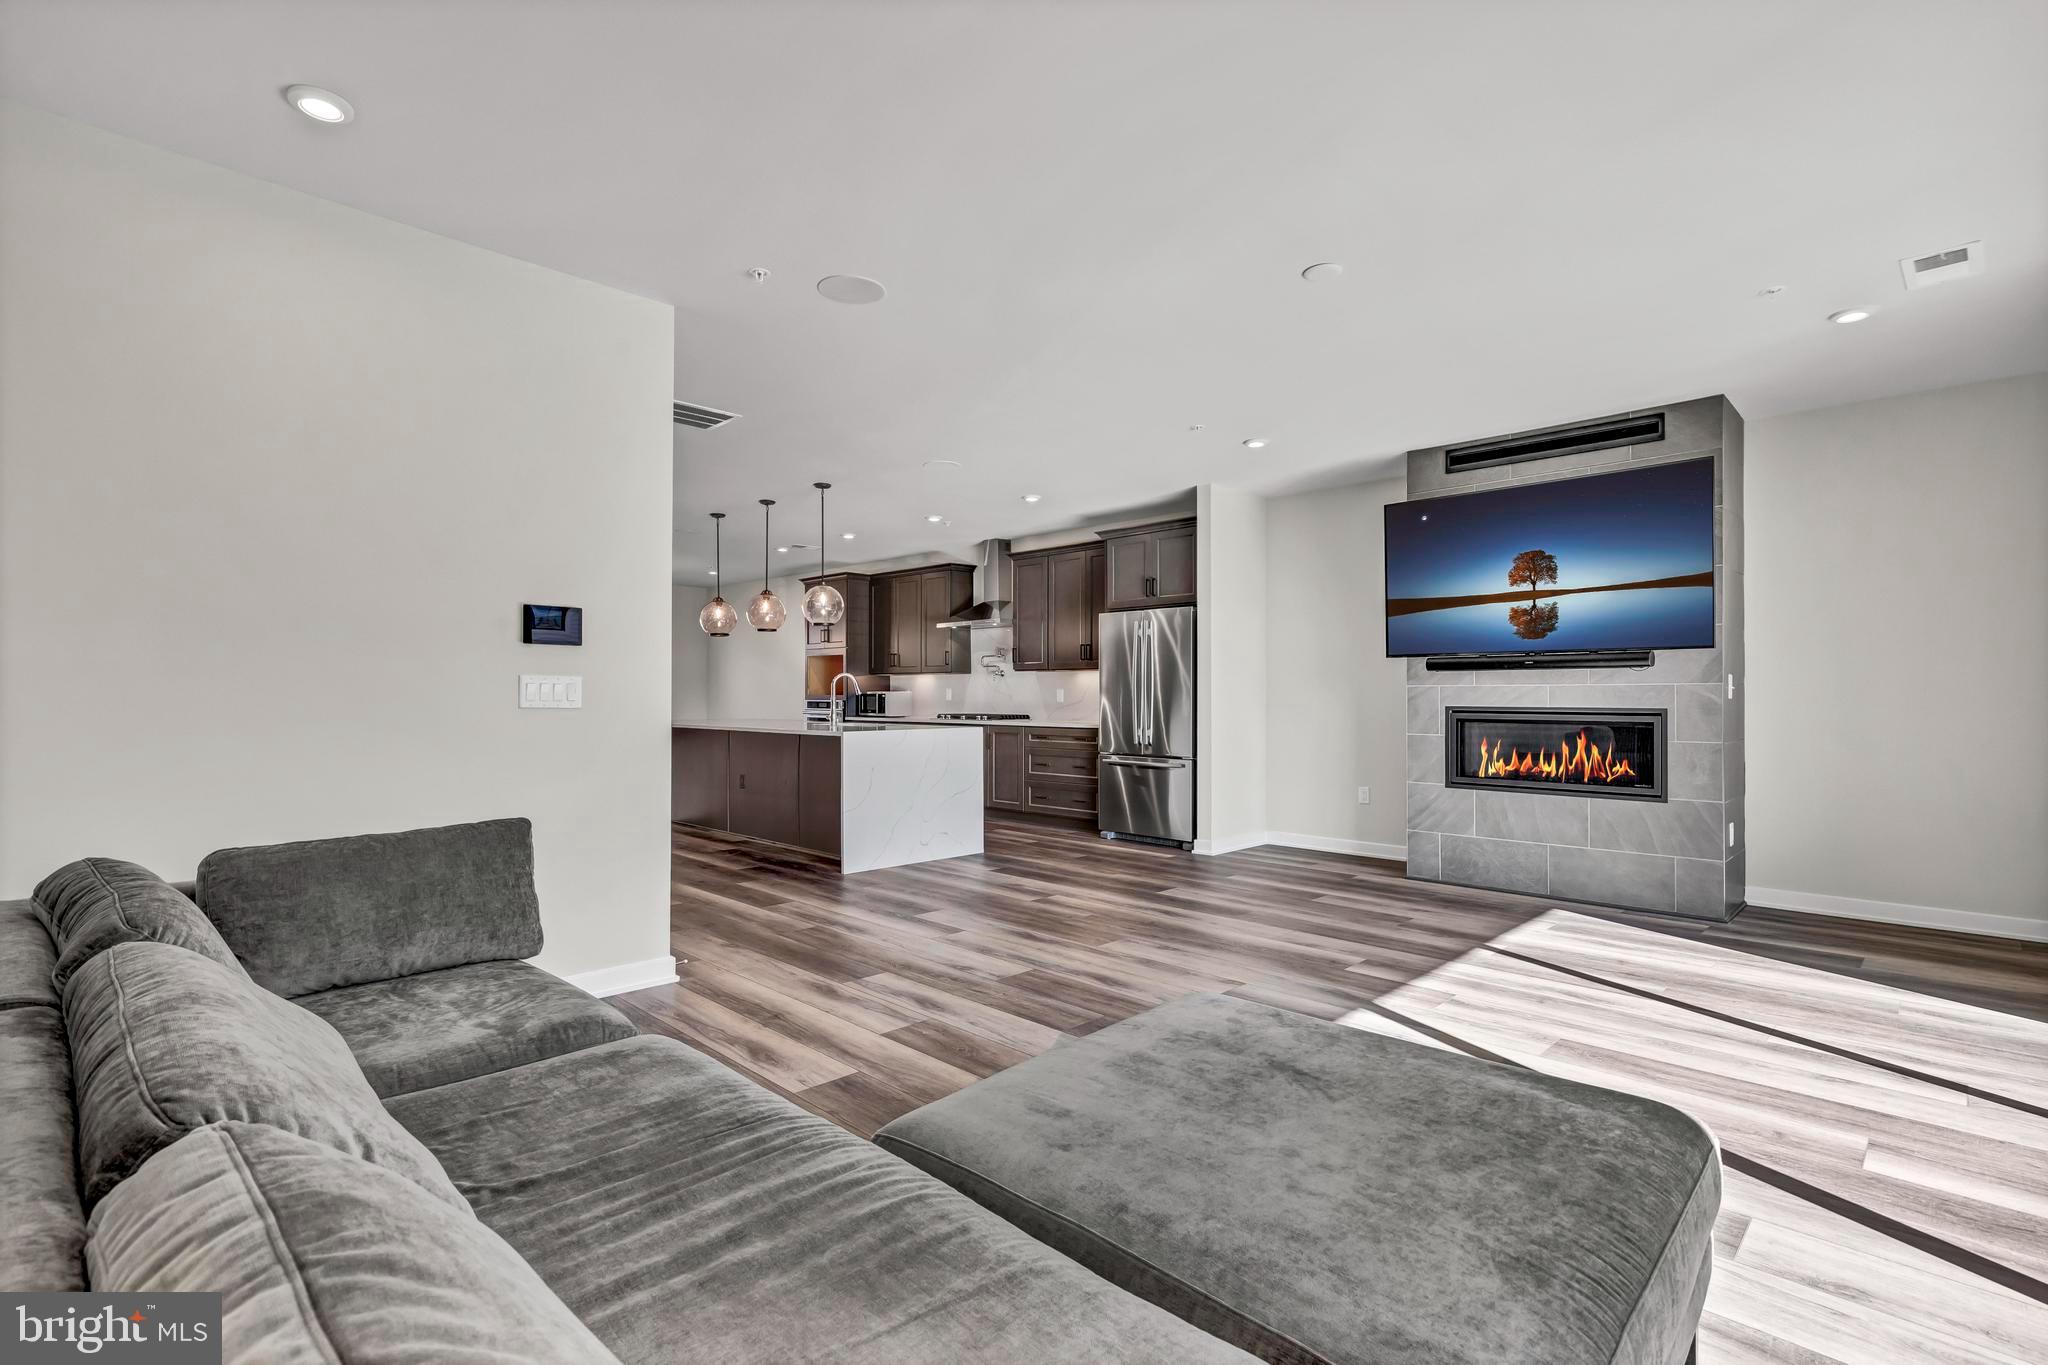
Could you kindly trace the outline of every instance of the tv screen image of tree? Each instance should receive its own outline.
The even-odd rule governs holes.
[[[1711,647],[1714,642],[1713,459],[1709,458],[1391,505],[1386,506],[1387,654],[1395,657],[1458,653],[1523,653]]]

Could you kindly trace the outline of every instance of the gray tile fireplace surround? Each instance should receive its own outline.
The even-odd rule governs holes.
[[[1640,411],[1665,413],[1667,434],[1661,442],[1446,474],[1442,446],[1407,453],[1407,489],[1410,500],[1713,455],[1715,460],[1716,649],[1659,651],[1651,668],[1428,672],[1419,658],[1407,661],[1407,872],[1409,877],[1553,898],[1725,921],[1744,904],[1744,679],[1741,497],[1743,421],[1727,399],[1716,396]],[[1454,707],[1651,708],[1669,713],[1668,801],[1658,802],[1445,787],[1444,709]]]

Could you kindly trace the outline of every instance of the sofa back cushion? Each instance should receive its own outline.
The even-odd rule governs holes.
[[[497,1365],[618,1365],[614,1357],[506,1243],[474,1218],[455,1213],[394,1174],[292,1135],[253,1124],[229,1123],[197,1129],[157,1156],[94,1210],[86,1256],[95,1290],[158,1292],[197,1290],[222,1293],[222,1361],[270,1365],[438,1365],[451,1361],[490,1361]]]
[[[228,1120],[265,1124],[320,1142],[404,1176],[467,1216],[470,1210],[431,1153],[384,1109],[337,1032],[323,1020],[199,955],[155,942],[117,945],[89,960],[67,983],[64,1002],[75,1080],[81,1169],[87,1206],[105,1195],[157,1152],[198,1127]]]
[[[57,947],[53,983],[60,992],[66,980],[87,960],[117,943],[160,942],[201,954],[240,975],[242,968],[214,925],[191,899],[145,868],[121,860],[91,857],[72,862],[46,877],[32,893]]]
[[[285,997],[476,962],[534,957],[542,948],[530,822],[524,818],[276,845],[225,849],[209,854],[199,865],[194,894],[257,983]]]

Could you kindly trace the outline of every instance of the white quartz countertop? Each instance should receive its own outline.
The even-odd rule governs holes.
[[[930,718],[897,718],[890,721],[890,725],[913,726],[946,726],[990,728],[995,727],[1063,729],[1095,731],[1098,727],[1091,724],[1031,719],[1017,720],[942,720]]]
[[[799,719],[747,719],[726,721],[672,721],[672,729],[695,729],[762,733],[835,735],[895,731],[913,732],[924,728],[920,723],[849,721],[836,728],[828,722]]]

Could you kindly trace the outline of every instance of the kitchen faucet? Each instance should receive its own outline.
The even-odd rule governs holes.
[[[841,729],[843,721],[843,701],[839,694],[837,685],[840,679],[845,678],[851,687],[853,696],[861,695],[862,691],[855,676],[843,671],[833,677],[828,687],[828,695],[833,703],[831,715],[833,729],[837,731]]]

